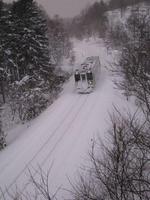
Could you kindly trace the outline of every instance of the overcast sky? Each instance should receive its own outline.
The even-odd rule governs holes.
[[[90,3],[92,3],[96,1],[97,0],[35,0],[44,7],[47,12],[51,17],[56,14],[60,15],[62,17],[72,17],[80,13],[80,11]],[[13,1],[11,0],[3,0],[6,1]]]
[[[55,14],[59,14],[62,17],[71,17],[76,15],[79,14],[82,9],[88,5],[88,3],[91,3],[96,1],[94,0],[37,0],[38,2],[39,3],[43,5],[43,6],[51,17],[52,16]]]

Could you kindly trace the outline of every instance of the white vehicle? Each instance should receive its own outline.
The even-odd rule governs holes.
[[[100,67],[101,69],[99,58],[98,56],[93,56],[91,57],[87,57],[85,61],[81,64],[80,68],[75,70],[74,76],[75,80],[75,85],[77,92],[82,93],[88,93],[92,92],[95,87],[96,83],[99,78],[100,74]]]

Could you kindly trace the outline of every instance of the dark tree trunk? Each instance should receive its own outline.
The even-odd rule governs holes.
[[[6,102],[4,88],[4,84],[2,79],[0,82],[1,92],[3,100],[3,104],[4,103]]]

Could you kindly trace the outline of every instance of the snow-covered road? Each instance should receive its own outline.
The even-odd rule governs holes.
[[[112,56],[108,55],[106,49],[101,41],[96,42],[93,40],[88,42],[84,41],[75,43],[75,48],[77,63],[82,62],[86,56],[99,55],[102,67],[102,69],[99,81],[94,92],[90,94],[76,94],[74,90],[74,81],[72,76],[57,101],[36,119],[32,123],[21,135],[21,136],[5,149],[0,155],[0,186],[5,193],[7,187],[10,191],[15,190],[16,185],[21,191],[31,189],[27,183],[29,180],[29,168],[35,179],[38,174],[35,169],[39,166],[46,172],[51,168],[49,178],[50,182],[50,191],[53,195],[57,189],[60,188],[58,194],[59,200],[66,196],[66,192],[63,188],[69,189],[69,182],[67,177],[73,180],[76,175],[76,172],[85,160],[87,156],[92,138],[99,133],[101,140],[105,138],[105,133],[110,124],[108,110],[110,113],[113,104],[126,108],[128,103],[126,101],[114,88],[111,77],[104,66],[108,64],[107,62],[112,62]]]

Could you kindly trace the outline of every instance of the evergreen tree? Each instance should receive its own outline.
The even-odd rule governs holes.
[[[5,102],[5,98],[6,86],[7,80],[9,76],[9,71],[8,69],[12,62],[11,61],[9,57],[10,57],[10,51],[9,47],[10,41],[10,32],[11,28],[10,23],[10,13],[7,6],[2,2],[4,1],[0,1],[0,45],[1,43],[0,48],[0,87],[1,93],[3,97],[3,102]]]
[[[11,48],[13,48],[13,56],[14,63],[13,69],[16,75],[15,80],[11,81],[9,93],[11,100],[11,105],[14,113],[17,112],[13,109],[15,109],[19,112],[19,116],[21,120],[29,120],[35,117],[47,106],[48,100],[44,94],[51,92],[52,83],[54,78],[53,69],[50,63],[49,48],[49,44],[47,34],[47,27],[46,20],[42,12],[34,1],[30,0],[20,0],[13,3],[12,10],[12,22],[14,27],[14,31],[11,36],[13,39],[13,45],[11,42]]]
[[[46,21],[43,17],[42,11],[40,10],[35,2],[31,0],[26,1],[24,0],[18,0],[20,1],[14,3],[13,8],[13,13],[16,19],[15,20],[16,31],[19,35],[20,37],[20,41],[17,45],[18,48],[20,53],[17,54],[18,58],[18,62],[20,79],[25,75],[45,74],[47,70],[48,74],[52,69],[50,65],[50,60],[48,48],[49,45],[47,35],[46,37],[47,28]]]
[[[7,98],[12,109],[13,114],[18,113],[20,118],[22,121],[29,120],[35,117],[52,101],[53,95],[58,93],[60,81],[54,72],[54,67],[51,63],[51,59],[50,58],[54,55],[52,50],[55,45],[52,45],[51,53],[49,50],[50,45],[49,44],[47,22],[44,11],[39,8],[37,4],[34,0],[19,0],[12,3],[14,4],[5,4],[0,0],[0,72],[0,91],[3,98],[3,102]],[[51,29],[52,35],[51,41],[58,41],[53,43],[58,45],[55,47],[58,53],[60,49],[56,47],[61,47],[61,52],[58,56],[62,58],[62,50],[64,56],[66,48],[65,46],[68,42],[64,36],[65,32],[58,23],[52,31]],[[57,35],[57,29],[59,33]],[[55,92],[53,91],[58,90]]]

